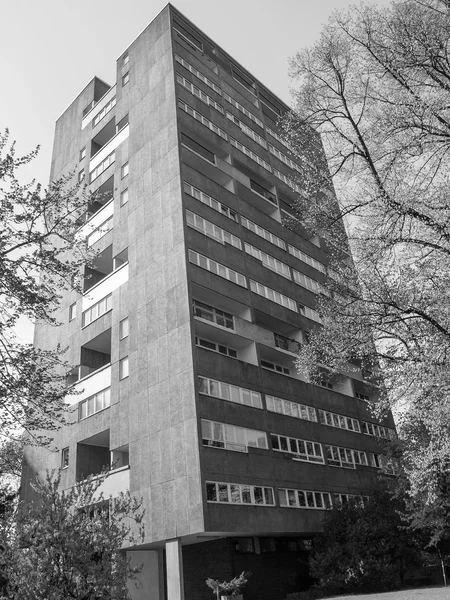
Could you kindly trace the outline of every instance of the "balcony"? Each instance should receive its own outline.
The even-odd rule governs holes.
[[[82,237],[87,238],[88,247],[92,245],[107,233],[112,227],[112,223],[114,211],[114,203],[111,197],[106,204],[102,204],[94,213],[86,213],[86,215],[90,214],[90,217],[87,223],[82,227],[81,232]]]
[[[87,371],[80,366],[75,368],[73,372],[73,381],[76,383],[72,389],[78,394],[68,394],[65,399],[68,404],[72,406],[88,398],[105,389],[110,387],[111,383],[111,367],[109,363],[103,367],[83,376],[82,374]]]
[[[93,150],[97,149],[96,153],[92,157],[89,164],[89,174],[112,153],[113,153],[115,149],[127,139],[129,135],[129,126],[127,122],[123,127],[114,134],[114,136],[109,138],[103,144],[104,138],[100,134],[93,139]],[[109,134],[105,132],[105,138],[107,138]],[[91,176],[90,181],[94,180]]]
[[[99,284],[124,267],[128,265],[128,249],[125,249],[113,258],[112,253],[112,244],[95,257],[90,266],[85,266],[85,272],[84,293],[82,309],[83,311],[115,289],[125,281],[128,280],[128,270],[126,274],[126,279],[122,282],[123,276],[118,278],[122,281],[112,289],[104,287],[101,290]],[[89,291],[89,296],[86,295]]]
[[[110,431],[108,429],[83,440],[77,444],[76,469],[76,481],[79,482],[90,476],[99,475],[102,471],[110,469]]]
[[[107,499],[110,497],[115,497],[122,493],[124,493],[130,489],[130,468],[128,464],[119,468],[113,469],[95,492],[93,500]]]
[[[234,330],[219,326],[215,323],[207,321],[199,317],[194,317],[194,323],[195,341],[198,348],[204,349],[237,359],[246,362],[250,364],[257,365],[257,358],[255,344],[253,340],[234,334]]]
[[[114,176],[111,176],[108,180],[97,189],[91,196],[85,212],[78,217],[77,221],[77,225],[82,228],[81,235],[87,236],[90,230],[91,226],[85,228],[85,225],[113,199],[114,191]]]
[[[274,191],[267,190],[263,188],[265,193],[260,193],[259,189],[263,187],[258,184],[252,179],[248,178],[245,184],[241,182],[237,182],[237,190],[238,196],[259,210],[267,214],[277,221],[281,223],[281,218]]]
[[[78,382],[109,365],[111,361],[111,329],[108,329],[82,346],[80,352],[80,364],[72,370],[67,379],[67,383],[69,386]],[[79,402],[88,396],[84,395],[83,397],[77,396]],[[110,375],[109,382],[110,384]]]
[[[116,94],[116,85],[114,85],[100,98],[95,102],[93,102],[89,109],[83,117],[82,122],[82,130],[101,113],[102,110],[112,101]]]
[[[271,347],[260,345],[258,347],[260,359],[260,366],[265,370],[291,377],[305,382],[307,381],[306,377],[298,372],[295,362],[295,357],[292,353],[280,352],[278,348]]]

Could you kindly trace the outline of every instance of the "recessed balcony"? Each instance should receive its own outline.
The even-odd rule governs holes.
[[[120,253],[113,257],[113,253],[112,244],[97,255],[90,265],[85,267],[85,272],[84,293],[89,295],[92,301],[83,302],[82,311],[86,310],[89,306],[107,295],[108,291],[104,290],[99,294],[97,289],[95,295],[91,290],[106,278],[123,267],[128,264],[128,249],[125,249]]]
[[[99,392],[108,388],[111,386],[111,367],[109,364],[81,378],[82,371],[81,366],[75,368],[72,374],[72,381],[77,383],[73,387],[74,394],[68,394],[64,400],[71,406],[93,396]],[[70,385],[70,378],[68,381]]]
[[[259,210],[267,214],[277,221],[281,222],[280,212],[277,204],[267,198],[274,197],[268,190],[265,196],[250,186],[252,181],[254,181],[249,178],[245,184],[241,182],[237,182],[237,190],[238,196]]]
[[[72,370],[68,377],[67,382],[69,386],[74,384],[88,376],[103,368],[111,364],[111,329],[108,329],[82,346],[80,352],[80,364]]]
[[[198,348],[207,350],[246,362],[250,364],[257,365],[257,358],[255,344],[252,340],[233,333],[234,329],[228,329],[211,322],[206,321],[198,318],[194,318],[194,323],[195,341]]]

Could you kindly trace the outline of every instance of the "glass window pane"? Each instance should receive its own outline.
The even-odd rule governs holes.
[[[302,491],[298,491],[298,498],[299,506],[302,507],[306,507],[306,502],[305,493]]]
[[[213,502],[217,502],[217,497],[216,484],[214,483],[207,483],[206,485],[207,497],[207,501]]]
[[[254,492],[255,504],[264,504],[263,489],[262,487],[256,486],[252,489],[254,489]]]
[[[273,496],[273,492],[272,488],[269,488],[265,487],[264,490],[264,497],[265,503],[270,505],[273,504],[274,504]]]
[[[203,420],[202,420],[201,424],[202,434],[202,439],[211,440],[212,438],[212,431],[211,422]]]
[[[244,503],[251,504],[251,499],[250,486],[246,485],[242,485],[241,488],[242,498],[242,502]]]
[[[218,496],[219,502],[228,502],[228,488],[227,484],[218,484],[218,488],[219,494]]]
[[[233,503],[241,503],[240,493],[240,489],[239,485],[231,484],[230,483],[231,501]]]
[[[306,499],[307,505],[308,507],[313,508],[315,507],[313,493],[311,492],[306,492]]]

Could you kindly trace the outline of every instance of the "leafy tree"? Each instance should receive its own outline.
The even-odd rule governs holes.
[[[419,563],[420,551],[410,531],[406,530],[399,514],[402,504],[398,499],[394,501],[387,488],[381,487],[371,494],[370,498],[364,505],[355,503],[336,507],[327,512],[324,521],[324,533],[315,540],[312,558],[310,564],[312,576],[318,579],[318,586],[330,592],[346,592],[360,590],[376,590],[393,589],[400,586],[408,569]]]
[[[64,414],[65,374],[67,367],[63,359],[61,350],[47,351],[19,342],[13,331],[21,315],[35,321],[44,321],[54,325],[58,324],[54,315],[63,289],[73,288],[80,290],[80,270],[89,258],[86,242],[76,233],[78,228],[77,219],[86,209],[89,196],[81,184],[72,186],[70,175],[53,182],[45,191],[39,183],[20,184],[16,172],[36,156],[37,150],[23,157],[16,156],[14,143],[8,147],[8,131],[0,136],[0,389],[0,437],[16,436],[17,432],[25,430],[38,442],[46,441],[35,432],[42,430],[52,431],[59,427]]]
[[[78,600],[124,600],[128,598],[127,580],[134,580],[141,567],[132,565],[120,548],[125,544],[130,545],[143,539],[143,511],[139,502],[132,498],[129,492],[108,500],[99,495],[99,487],[107,475],[105,474],[98,479],[85,481],[66,491],[59,490],[60,477],[52,477],[49,473],[45,482],[36,482],[36,489],[40,497],[37,502],[19,506],[14,526],[2,531],[2,560],[8,598],[15,600],[65,600],[70,598]]]
[[[292,74],[296,83],[295,111],[284,119],[284,128],[293,152],[303,161],[303,172],[292,184],[299,193],[295,208],[303,227],[324,238],[331,266],[319,308],[324,327],[312,330],[299,356],[299,368],[318,377],[318,363],[334,373],[363,368],[367,379],[380,387],[367,386],[368,394],[378,396],[378,412],[390,406],[404,410],[399,429],[405,442],[404,467],[410,482],[409,497],[425,499],[425,507],[433,504],[440,474],[450,465],[449,419],[450,401],[450,161],[450,63],[447,50],[450,36],[450,2],[446,0],[394,0],[388,9],[365,3],[347,13],[336,13],[324,29],[316,45],[297,54],[292,61]],[[309,143],[311,125],[322,135],[330,173],[317,144]],[[333,184],[336,188],[341,210],[335,204]],[[354,261],[348,255],[347,233]],[[420,427],[411,427],[418,417]]]
[[[448,410],[440,415],[442,423],[429,421],[430,417],[427,410],[409,411],[403,418],[402,432],[408,443],[403,443],[402,462],[406,467],[410,478],[400,477],[398,493],[406,498],[405,503],[404,517],[412,529],[421,536],[425,550],[438,556],[442,567],[443,583],[447,586],[446,567],[445,569],[446,558],[450,553],[450,481],[449,440],[450,415]],[[418,456],[421,463],[421,469],[413,469],[410,465],[417,462]],[[445,426],[448,434],[442,436],[441,432]],[[433,419],[436,419],[436,411],[432,411]]]

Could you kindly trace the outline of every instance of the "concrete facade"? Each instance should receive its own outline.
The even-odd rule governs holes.
[[[311,385],[295,372],[293,348],[307,330],[318,325],[302,307],[314,308],[320,284],[328,257],[319,240],[295,233],[282,224],[283,210],[296,196],[284,178],[296,174],[289,165],[289,152],[277,136],[276,118],[288,108],[169,4],[117,60],[117,83],[112,87],[94,78],[57,121],[51,175],[53,180],[76,167],[91,189],[104,194],[89,209],[87,227],[99,252],[84,296],[67,292],[56,316],[64,324],[58,328],[37,326],[34,343],[41,347],[68,346],[67,361],[80,367],[71,381],[83,394],[67,398],[72,424],[56,434],[53,452],[29,448],[25,458],[22,491],[24,499],[32,499],[31,479],[52,468],[62,468],[61,486],[65,488],[100,468],[110,452],[113,481],[144,499],[146,540],[134,554],[145,563],[142,588],[133,591],[134,600],[196,598],[209,592],[203,583],[206,577],[230,578],[251,563],[250,571],[266,575],[272,564],[274,585],[250,586],[246,599],[278,597],[307,585],[307,541],[319,530],[326,503],[339,501],[337,494],[364,496],[376,478],[379,446],[376,436],[363,431],[363,422],[376,425],[362,397],[377,393],[358,371],[331,384],[333,389]],[[331,464],[325,445],[364,453],[366,459],[340,466]],[[272,300],[252,290],[250,279],[292,300],[290,308],[272,293]],[[325,424],[319,410],[334,414],[334,426]],[[294,271],[314,282],[302,285],[294,281]],[[61,464],[62,450],[68,448],[68,466]],[[311,131],[311,141],[321,153],[318,137]],[[382,425],[393,431],[392,417]],[[314,495],[293,495],[293,489]],[[77,315],[69,321],[73,304]],[[239,539],[248,550],[242,554]]]

